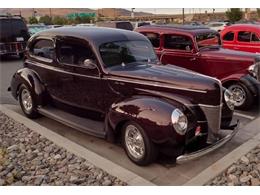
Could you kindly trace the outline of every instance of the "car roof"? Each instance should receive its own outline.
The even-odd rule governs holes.
[[[160,32],[158,31],[164,30],[167,34],[167,32],[172,33],[173,31],[176,32],[187,32],[194,35],[207,32],[216,32],[216,31],[209,28],[205,26],[201,26],[187,25],[151,25],[147,26],[142,26],[137,29],[137,31],[150,30]]]
[[[228,30],[232,30],[230,29],[235,30],[242,30],[240,29],[249,30],[253,30],[260,31],[260,25],[256,24],[236,24],[226,27],[225,31]]]
[[[99,27],[87,27],[89,28],[79,26],[75,26],[73,27],[65,27],[55,28],[43,31],[38,33],[34,36],[46,36],[53,37],[57,36],[72,37],[84,39],[97,45],[104,43],[116,41],[137,40],[143,40],[147,41],[146,37],[136,32],[125,30],[113,28]]]

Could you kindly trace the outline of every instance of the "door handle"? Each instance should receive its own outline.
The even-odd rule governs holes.
[[[194,57],[190,59],[190,61],[194,61],[198,58]]]

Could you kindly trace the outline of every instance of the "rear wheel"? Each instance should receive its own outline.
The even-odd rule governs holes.
[[[31,90],[26,86],[27,85],[22,84],[19,90],[19,102],[22,109],[25,115],[29,118],[37,118],[39,115],[36,108],[36,103],[33,98]]]
[[[253,94],[249,91],[247,87],[240,83],[234,83],[228,87],[228,90],[233,94],[235,102],[235,108],[243,110],[247,110],[248,109],[252,106],[253,102]]]
[[[129,158],[135,163],[139,165],[147,165],[151,163],[156,159],[158,154],[158,150],[154,144],[149,138],[143,129],[137,124],[133,122],[127,122],[123,127],[122,142],[124,146],[124,148]]]

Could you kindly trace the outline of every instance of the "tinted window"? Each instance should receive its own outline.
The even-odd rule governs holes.
[[[120,29],[131,30],[132,32],[133,28],[133,27],[131,23],[129,22],[120,22],[116,24],[116,27]]]
[[[26,41],[27,41],[29,37],[28,30],[23,20],[21,19],[1,19],[0,22],[0,36],[1,40],[7,40],[7,38],[10,42],[14,41],[13,42],[17,41],[16,38],[23,37],[23,40]]]
[[[252,33],[252,36],[251,41],[254,42],[259,42],[260,40],[259,36],[258,36],[254,33]]]
[[[250,42],[251,36],[251,32],[247,31],[242,31],[238,32],[238,41],[245,42]]]
[[[151,62],[155,63],[159,62],[152,46],[149,41],[114,41],[116,42],[111,42],[105,43],[100,46],[100,52],[102,59],[104,63],[107,67],[111,67],[119,65],[123,66],[121,67],[128,66],[133,66]]]
[[[153,47],[158,48],[160,45],[160,35],[156,33],[143,33],[150,41],[152,43]]]
[[[63,40],[65,41],[59,41],[58,48],[58,58],[60,62],[64,64],[79,65],[84,65],[84,61],[87,59],[90,59],[94,61],[94,63],[96,59],[94,54],[90,48],[86,46],[81,43],[77,42],[67,41]]]
[[[41,39],[36,42],[31,50],[31,52],[33,55],[49,59],[53,59],[55,50],[54,49],[54,45],[52,41],[50,40],[45,39]]]
[[[181,50],[190,51],[193,47],[192,41],[189,37],[182,35],[165,35],[164,48],[171,49]]]
[[[233,41],[234,39],[234,32],[230,32],[226,33],[223,37],[223,40],[228,41]]]

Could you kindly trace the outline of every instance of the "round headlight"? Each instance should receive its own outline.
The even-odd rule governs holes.
[[[234,98],[233,94],[227,89],[226,89],[224,93],[224,98],[226,103],[230,110],[234,110],[235,101]]]
[[[188,125],[188,121],[186,116],[178,109],[175,109],[172,113],[171,117],[172,123],[174,128],[178,134],[183,135],[186,133]]]
[[[248,69],[249,73],[254,77],[256,78],[257,76],[258,71],[258,67],[257,64],[254,64],[248,67]]]

